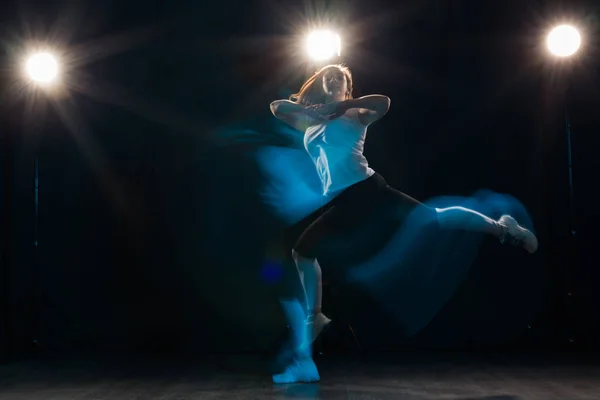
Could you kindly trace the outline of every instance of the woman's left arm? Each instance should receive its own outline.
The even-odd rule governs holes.
[[[343,106],[346,110],[358,108],[358,117],[360,122],[365,125],[372,123],[383,117],[389,109],[391,102],[389,97],[382,95],[368,95],[356,99],[352,99],[342,102]]]

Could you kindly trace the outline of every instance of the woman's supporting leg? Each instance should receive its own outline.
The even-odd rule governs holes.
[[[303,257],[294,249],[292,251],[292,255],[300,276],[300,278],[303,284],[306,296],[306,306],[307,316],[310,317],[322,311],[322,272],[319,264],[316,258],[312,259]]]
[[[311,339],[308,331],[306,328],[306,315],[303,307],[301,303],[294,299],[282,300],[280,302],[291,331],[291,344],[294,351],[301,357],[311,356]]]
[[[321,379],[316,366],[312,358],[312,342],[310,336],[310,331],[306,325],[304,308],[300,302],[295,300],[282,300],[281,304],[292,332],[292,343],[293,355],[291,360],[282,372],[272,376],[273,383],[284,384],[303,382],[316,382]]]
[[[322,312],[322,272],[316,256],[324,245],[324,241],[337,232],[340,221],[347,217],[343,215],[344,210],[336,206],[332,206],[309,226],[300,236],[293,249],[292,254],[303,284],[306,295],[307,309],[307,323],[312,324],[313,332],[313,341],[320,333],[331,321]]]
[[[280,303],[290,331],[289,342],[281,350],[277,358],[277,364],[284,369],[279,373],[275,374],[272,377],[274,383],[314,382],[319,380],[319,373],[312,359],[312,329],[307,325],[306,304],[306,296],[302,281],[299,276],[298,269],[289,262],[285,262],[292,268],[287,269],[282,288],[284,292],[280,294]]]
[[[311,340],[314,341],[324,329],[332,321],[322,313],[322,273],[321,268],[316,258],[312,259],[303,257],[294,249],[292,254],[303,284],[306,298],[306,307],[307,323],[311,332]]]
[[[331,207],[328,211],[315,220],[301,235],[293,249],[292,254],[304,293],[305,301],[304,306],[298,301],[281,301],[292,335],[293,359],[282,373],[273,375],[273,381],[277,383],[310,382],[319,380],[318,370],[312,359],[312,342],[321,330],[331,321],[321,313],[322,294],[321,269],[316,259],[317,248],[321,246],[330,229],[328,221],[334,213],[335,207]]]

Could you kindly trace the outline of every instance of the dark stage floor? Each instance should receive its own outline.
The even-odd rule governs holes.
[[[158,400],[291,398],[296,399],[408,399],[421,400],[440,399],[483,400],[520,399],[553,400],[600,399],[600,365],[582,357],[549,355],[510,356],[506,355],[437,354],[396,353],[392,355],[371,355],[364,363],[355,358],[336,356],[318,359],[322,381],[318,384],[286,385],[276,386],[271,383],[264,360],[256,356],[209,356],[194,360],[118,357],[90,357],[66,360],[27,361],[0,365],[0,399],[21,400],[84,400],[130,400],[137,399]]]

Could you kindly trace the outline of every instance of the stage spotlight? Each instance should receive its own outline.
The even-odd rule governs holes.
[[[307,43],[307,48],[309,56],[316,61],[324,61],[336,56],[340,56],[341,48],[341,41],[339,35],[330,31],[314,31],[308,36]]]
[[[55,57],[49,53],[38,53],[29,57],[26,64],[26,71],[30,79],[40,84],[48,84],[54,82],[58,75],[58,63]]]
[[[581,44],[581,38],[577,29],[568,25],[562,25],[553,29],[547,37],[547,45],[550,52],[559,57],[567,57],[576,53]]]

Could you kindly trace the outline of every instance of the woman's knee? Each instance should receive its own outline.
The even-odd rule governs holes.
[[[324,236],[322,235],[320,230],[313,229],[309,229],[302,234],[293,247],[292,252],[292,256],[295,261],[309,260],[311,261],[318,257],[317,256],[319,251],[318,249],[322,249]]]
[[[432,224],[436,225],[438,221],[438,213],[436,209],[422,203],[419,203],[408,206],[401,207],[396,210],[396,218],[404,223],[410,221],[413,223],[417,222],[427,224]]]
[[[292,249],[292,255],[293,259],[297,264],[301,263],[312,262],[316,259],[316,255],[310,254],[310,252],[306,250],[303,251],[302,247],[301,246],[297,246]]]

